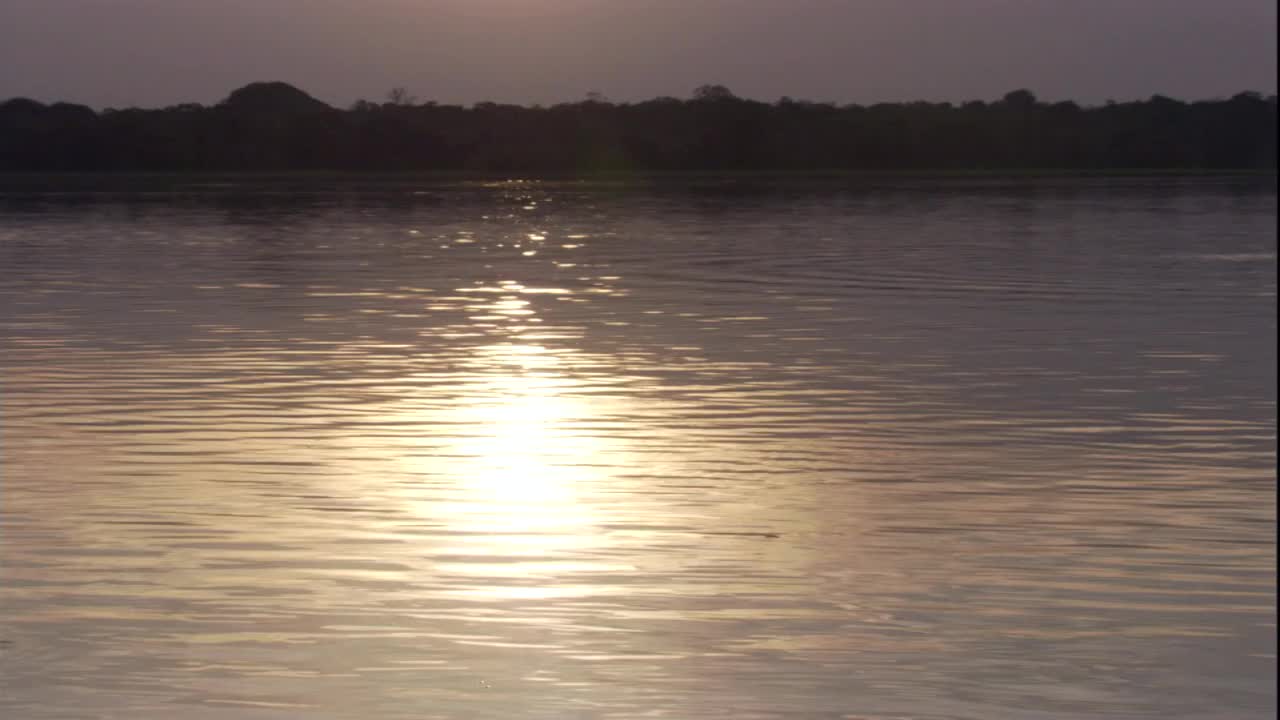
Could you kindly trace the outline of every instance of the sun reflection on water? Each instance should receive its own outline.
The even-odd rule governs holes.
[[[458,411],[467,426],[475,429],[475,433],[458,439],[458,453],[468,459],[468,485],[495,500],[516,503],[569,503],[573,497],[575,484],[584,480],[580,464],[592,454],[600,441],[580,432],[574,427],[588,412],[583,401],[570,395],[574,383],[554,370],[560,361],[543,346],[506,344],[481,348],[481,363],[489,369],[473,381],[471,401]]]
[[[589,559],[606,539],[593,495],[605,469],[592,459],[602,452],[607,441],[584,430],[593,413],[587,398],[574,393],[576,382],[560,369],[563,362],[556,352],[536,344],[500,343],[478,348],[472,362],[476,374],[467,382],[467,400],[456,411],[458,423],[465,429],[450,440],[448,474],[453,485],[445,500],[432,503],[431,516],[447,526],[448,541],[434,552],[438,571],[474,578],[461,593],[474,598],[494,600],[581,594],[587,590],[571,576],[614,569],[610,564]]]

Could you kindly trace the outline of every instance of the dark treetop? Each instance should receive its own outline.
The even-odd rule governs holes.
[[[711,171],[1071,169],[1274,169],[1276,165],[1276,99],[1245,91],[1227,100],[1184,102],[1157,95],[1145,101],[1083,107],[1072,102],[1044,103],[1023,89],[994,102],[839,105],[784,99],[772,104],[740,99],[723,86],[702,86],[687,100],[661,98],[633,104],[615,104],[594,93],[581,102],[534,108],[483,102],[469,108],[418,102],[398,89],[382,104],[359,101],[347,110],[336,109],[285,83],[256,83],[237,90],[217,106],[181,105],[160,109],[94,110],[80,105],[13,99],[0,103],[0,171],[189,171],[390,170],[557,173],[705,170]]]

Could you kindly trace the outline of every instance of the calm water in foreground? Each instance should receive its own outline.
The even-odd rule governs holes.
[[[57,192],[6,185],[0,197],[0,718],[33,719],[819,718],[832,719],[1265,718],[1275,711],[1276,196],[1274,180],[1196,179],[892,180],[851,183],[704,182],[632,187],[554,183],[184,183],[181,187]]]

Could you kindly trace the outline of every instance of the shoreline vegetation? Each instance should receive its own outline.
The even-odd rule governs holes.
[[[1044,103],[1027,90],[1012,91],[996,102],[936,103],[921,102],[842,106],[783,98],[774,104],[742,99],[720,85],[699,86],[690,99],[661,98],[637,103],[612,103],[595,92],[579,102],[542,107],[481,103],[468,107],[419,102],[402,90],[393,90],[382,104],[360,100],[345,110],[332,107],[283,82],[247,84],[214,106],[187,104],[157,109],[93,110],[87,106],[16,98],[0,102],[0,183],[8,176],[70,179],[79,174],[130,173],[301,179],[379,174],[397,178],[482,179],[500,176],[612,180],[710,177],[848,179],[866,176],[1013,177],[1068,176],[1274,174],[1276,167],[1276,97],[1246,91],[1227,99],[1186,102],[1155,95],[1148,100],[1087,107],[1071,102]]]

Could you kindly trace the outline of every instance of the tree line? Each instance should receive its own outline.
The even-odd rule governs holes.
[[[687,99],[664,97],[636,103],[614,103],[595,92],[578,102],[532,107],[485,102],[468,107],[417,101],[401,88],[381,102],[358,101],[348,109],[335,109],[286,83],[250,83],[214,106],[183,104],[160,109],[95,110],[82,105],[16,98],[0,103],[0,171],[442,171],[579,174],[666,171],[777,171],[1219,169],[1274,169],[1276,165],[1276,97],[1247,91],[1226,99],[1189,102],[1163,97],[1085,107],[1074,102],[1043,102],[1027,90],[1016,90],[993,102],[939,103],[923,102],[840,105],[782,98],[774,104],[739,98],[721,85],[702,85]]]

